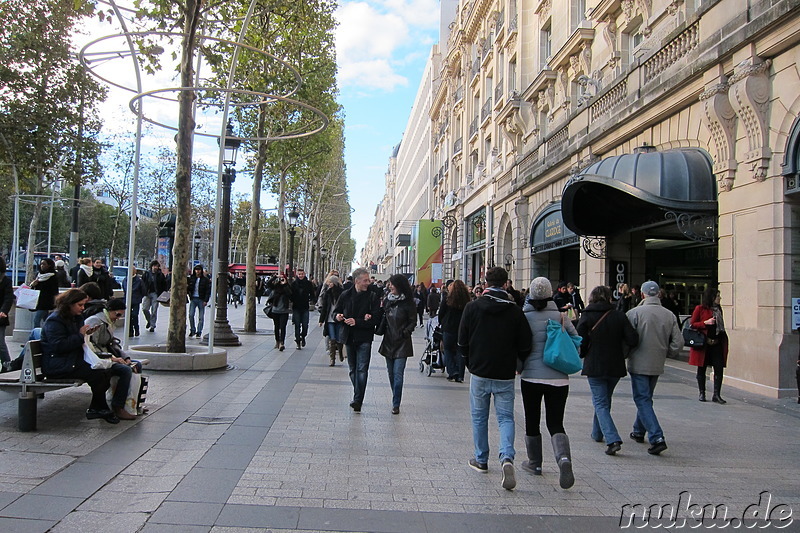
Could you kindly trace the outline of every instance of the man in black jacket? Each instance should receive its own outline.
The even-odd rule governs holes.
[[[188,277],[187,282],[187,294],[190,300],[189,310],[190,338],[195,336],[199,339],[202,335],[202,331],[204,324],[204,312],[211,293],[211,282],[204,274],[204,270],[202,265],[199,264],[194,267],[192,276]],[[196,329],[195,327],[195,312],[199,310],[199,317]]]
[[[380,321],[380,298],[369,288],[370,282],[369,272],[363,268],[358,268],[352,273],[353,285],[341,294],[334,310],[334,317],[336,321],[344,323],[343,342],[346,346],[349,369],[349,375],[354,388],[354,396],[350,406],[355,412],[360,413],[366,388],[371,355],[370,353],[375,327]]]
[[[160,294],[167,289],[167,285],[165,277],[161,270],[161,266],[158,260],[153,260],[150,264],[148,271],[143,274],[142,279],[144,295],[142,305],[143,311],[146,321],[146,328],[151,332],[155,332],[159,303],[157,299]]]
[[[514,385],[518,359],[523,360],[529,355],[532,345],[532,333],[523,312],[502,288],[508,278],[507,272],[502,267],[492,267],[486,273],[487,288],[480,297],[465,306],[459,329],[458,344],[471,375],[470,384],[470,398],[475,456],[468,461],[471,468],[483,473],[488,471],[489,446],[488,439],[488,424],[490,401],[493,395],[500,435],[499,456],[503,474],[502,485],[506,490],[513,490],[516,485],[513,463],[515,454],[514,443]]]
[[[309,317],[309,305],[315,301],[315,288],[311,281],[307,278],[303,268],[298,268],[296,272],[298,277],[291,283],[292,317],[292,321],[294,325],[296,346],[298,350],[306,345],[306,336],[308,331]]]

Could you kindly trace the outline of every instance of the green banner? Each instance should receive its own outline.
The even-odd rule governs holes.
[[[421,219],[416,226],[416,283],[424,283],[426,287],[435,286],[441,286],[442,280],[442,265],[443,249],[442,244],[443,226],[440,220]]]

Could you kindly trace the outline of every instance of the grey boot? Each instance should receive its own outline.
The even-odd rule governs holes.
[[[525,441],[528,458],[528,461],[523,461],[521,465],[522,469],[535,475],[542,475],[542,435],[536,436],[526,436]]]
[[[573,486],[574,482],[574,477],[572,469],[571,456],[568,436],[562,432],[552,435],[551,439],[555,458],[559,468],[560,474],[559,482],[562,489],[567,489]]]
[[[337,352],[337,343],[329,338],[325,338],[328,339],[328,350],[330,361],[330,366],[334,366],[336,358]]]

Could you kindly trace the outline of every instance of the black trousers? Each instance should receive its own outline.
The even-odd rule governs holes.
[[[563,422],[567,398],[569,391],[569,386],[555,386],[546,384],[536,383],[521,380],[521,387],[525,418],[526,436],[541,436],[540,428],[542,399],[544,398],[547,429],[551,436],[558,433],[565,433]]]
[[[289,313],[273,313],[274,330],[275,334],[276,341],[282,343],[285,341],[286,333],[286,329],[289,317]]]
[[[714,373],[714,391],[718,393],[720,390],[723,378],[724,360],[724,356],[721,342],[711,346],[706,346],[705,350],[704,365],[697,368],[697,378],[699,391],[704,392],[706,380],[706,367],[712,366]]]
[[[72,372],[65,375],[53,376],[60,378],[72,378],[79,379],[87,383],[90,387],[92,391],[92,397],[89,408],[99,410],[109,410],[105,394],[109,387],[111,374],[108,370],[93,370],[87,363],[79,366]]]

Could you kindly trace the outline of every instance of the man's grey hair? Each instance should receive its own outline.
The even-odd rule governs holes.
[[[358,279],[360,277],[365,275],[369,277],[370,273],[369,272],[366,268],[358,268],[353,271],[351,275],[354,280]]]

